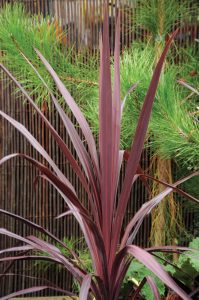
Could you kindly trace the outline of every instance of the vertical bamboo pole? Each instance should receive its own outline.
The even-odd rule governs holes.
[[[161,246],[169,244],[175,245],[178,226],[181,224],[181,219],[179,213],[179,208],[174,198],[173,193],[169,193],[171,194],[161,201],[161,202],[156,209],[152,211],[151,243],[155,246]],[[155,39],[155,46],[156,64],[160,57],[163,50],[164,44],[164,32],[165,32],[164,28],[165,16],[164,12],[166,8],[165,6],[166,4],[165,0],[157,0],[158,22],[158,35]],[[173,184],[172,168],[172,164],[171,160],[165,160],[158,156],[156,156],[154,160],[154,167],[155,171],[154,176],[161,181]],[[156,196],[155,195],[162,192],[165,187],[161,185],[154,182],[152,190],[152,195]],[[164,67],[163,70],[164,73]]]

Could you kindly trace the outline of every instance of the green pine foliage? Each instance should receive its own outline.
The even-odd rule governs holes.
[[[165,67],[164,73],[161,78],[154,105],[153,114],[149,128],[151,137],[150,144],[155,152],[161,157],[167,159],[174,158],[178,161],[193,169],[199,167],[199,124],[197,119],[197,115],[198,107],[197,99],[194,95],[187,99],[191,93],[183,87],[179,86],[176,79],[185,78],[190,82],[189,74],[190,64],[176,65],[168,63]],[[126,111],[132,110],[131,118],[132,122],[137,118],[142,104],[144,95],[143,92],[146,91],[153,68],[153,49],[148,45],[144,48],[135,45],[130,52],[126,52],[122,58],[121,71],[121,77],[123,93],[135,82],[139,82],[135,92],[131,93],[126,104]],[[124,141],[128,147],[128,136]],[[128,114],[123,118],[127,123]]]
[[[180,1],[174,0],[131,0],[134,5],[134,9],[133,20],[134,28],[138,33],[142,29],[147,30],[153,40],[158,39],[164,41],[165,35],[172,31],[171,25],[175,24],[178,28],[187,22],[191,20],[191,14],[193,14],[197,8],[197,2],[194,0],[184,0]],[[159,14],[161,10],[163,13]]]
[[[92,59],[90,62],[89,72],[86,64],[82,69],[83,59],[82,55],[75,55],[74,51],[66,47],[63,42],[66,37],[66,32],[62,31],[61,28],[56,20],[51,20],[50,17],[43,18],[42,14],[38,16],[37,15],[31,16],[25,12],[24,7],[20,4],[14,4],[13,6],[7,5],[0,11],[0,49],[3,54],[0,59],[6,65],[29,92],[35,96],[35,100],[38,104],[49,100],[48,91],[43,88],[43,84],[24,58],[21,53],[25,55],[37,69],[53,92],[56,93],[53,81],[35,53],[34,48],[36,48],[43,53],[43,54],[53,67],[67,87],[73,94],[77,93],[80,100],[87,96],[82,86],[87,83],[82,83],[78,81],[79,78],[84,79],[86,71],[87,77],[94,79],[92,70],[94,69]]]
[[[152,117],[149,128],[150,143],[145,144],[152,146],[153,151],[163,158],[168,159],[174,158],[179,163],[192,170],[199,168],[199,123],[197,118],[198,114],[198,98],[194,95],[190,95],[190,91],[178,84],[177,80],[183,78],[188,82],[194,86],[197,84],[198,76],[192,77],[188,74],[193,70],[197,70],[198,68],[196,59],[192,56],[187,54],[186,63],[181,65],[175,65],[171,63],[166,64],[164,72],[161,78],[154,105]],[[137,88],[127,96],[123,114],[121,141],[121,148],[126,149],[130,148],[130,142],[134,133],[135,126],[144,98],[145,93],[148,87],[154,64],[154,50],[150,45],[134,44],[132,49],[124,52],[121,58],[121,66],[120,70],[121,78],[121,93],[123,98],[128,90],[134,83],[138,83]],[[93,126],[95,132],[98,132],[98,114],[97,99],[93,98],[89,105],[85,107],[85,114]]]

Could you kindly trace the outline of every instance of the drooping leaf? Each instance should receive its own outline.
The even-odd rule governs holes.
[[[24,246],[13,247],[1,250],[0,251],[0,255],[11,252],[14,252],[21,251],[19,252],[23,251],[32,250],[33,248],[33,247],[28,245],[24,245]]]
[[[39,292],[46,289],[49,289],[60,292],[71,297],[74,297],[75,300],[74,294],[70,292],[68,292],[62,289],[57,288],[52,286],[53,287],[49,286],[36,286],[34,287],[33,287],[21,290],[10,294],[6,296],[1,298],[1,300],[5,300],[10,299],[14,297],[16,297],[31,293]]]
[[[89,189],[83,174],[77,163],[67,146],[50,123],[45,116],[30,97],[28,94],[21,85],[11,73],[1,64],[0,63],[0,68],[8,75],[20,90],[26,98],[31,105],[36,111],[45,123],[48,128],[58,144],[60,148],[71,165],[76,173],[79,177],[84,187],[89,194]],[[55,105],[57,104],[58,106],[58,103],[53,95],[50,90],[52,99],[54,100]],[[36,72],[36,69],[31,65],[34,69]],[[38,72],[37,71],[37,75],[40,76]],[[40,78],[42,80],[43,80],[41,76]]]
[[[98,175],[99,175],[99,170],[98,157],[96,148],[95,141],[90,128],[86,120],[83,115],[83,114],[70,94],[66,88],[53,69],[41,53],[36,49],[35,50],[36,52],[48,71],[54,80],[59,90],[67,104],[70,108],[78,122],[85,137],[87,142],[91,157],[92,157],[94,166],[96,170]]]
[[[147,282],[149,285],[154,296],[154,299],[156,300],[160,300],[161,298],[160,299],[160,295],[159,293],[156,285],[153,278],[149,276],[147,278]]]
[[[14,126],[30,143],[46,160],[56,173],[61,179],[61,180],[65,181],[72,191],[75,192],[73,187],[66,177],[64,175],[59,169],[52,159],[51,158],[46,151],[34,137],[22,124],[6,114],[4,112],[0,111],[0,115],[4,118]]]
[[[50,232],[41,226],[27,219],[15,214],[2,209],[0,209],[0,213],[3,214],[4,214],[17,220],[21,221],[25,224],[32,227],[40,232],[45,234],[50,237],[54,241],[61,245],[62,247],[67,249],[75,259],[77,259],[77,255],[70,249],[59,239]]]
[[[88,299],[89,289],[90,289],[91,281],[92,278],[90,274],[89,274],[85,276],[82,282],[80,291],[79,296],[79,300],[84,300]]]
[[[198,95],[199,95],[199,93],[198,89],[194,88],[189,84],[186,82],[182,80],[177,80],[178,83],[183,86],[187,88],[193,92],[194,93]]]
[[[47,126],[57,142],[60,148],[63,152],[73,168],[80,179],[88,195],[90,201],[91,207],[96,219],[99,218],[100,220],[101,210],[99,201],[99,197],[94,177],[92,170],[92,166],[91,166],[89,157],[83,144],[74,126],[64,111],[61,107],[50,89],[45,81],[36,69],[28,59],[23,53],[21,53],[24,58],[32,68],[43,83],[45,87],[48,91],[58,112],[73,143],[74,147],[77,152],[79,160],[84,168],[84,170],[87,175],[87,180],[92,184],[93,190],[95,197],[95,201],[98,208],[98,215],[93,207],[92,198],[89,187],[81,170],[71,153],[67,146],[52,126],[44,115],[29,96],[22,86],[20,84],[4,66],[0,64],[0,66],[13,81],[22,92],[25,96],[34,109],[35,109]]]
[[[139,83],[140,82],[133,84],[127,92],[123,100],[122,101],[121,108],[121,112],[123,112],[125,106],[126,100],[129,94],[135,90]]]
[[[158,205],[166,196],[174,190],[176,190],[180,193],[184,194],[184,192],[179,189],[176,188],[178,185],[199,174],[195,172],[171,185],[166,183],[163,184],[166,186],[170,186],[167,188],[159,194],[149,201],[142,205],[141,209],[137,212],[127,226],[122,240],[121,247],[122,248],[126,243],[129,245],[132,243],[146,215],[150,213],[152,209]],[[199,200],[195,199],[194,197],[190,197],[191,200],[195,202],[199,203]],[[135,226],[134,230],[130,236],[129,235],[131,231],[134,226]],[[189,197],[189,195],[186,196]]]

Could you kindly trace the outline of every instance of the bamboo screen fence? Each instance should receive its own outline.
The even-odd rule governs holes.
[[[57,222],[54,217],[63,212],[65,208],[62,200],[52,187],[40,180],[35,189],[33,183],[38,174],[34,168],[29,164],[19,159],[14,159],[4,165],[0,170],[0,207],[21,215],[47,228],[54,234],[62,238],[66,237],[80,238],[81,236],[78,226],[70,216]],[[32,1],[24,0],[23,2],[27,9],[32,13],[41,13],[55,17],[60,20],[60,24],[67,30],[66,44],[74,43],[77,50],[85,46],[90,51],[96,51],[98,48],[98,39],[101,26],[101,20],[102,8],[104,1],[100,0],[85,1],[73,0],[48,0]],[[74,174],[40,119],[24,101],[22,95],[14,93],[14,86],[9,81],[5,74],[1,72],[0,95],[0,109],[22,122],[47,150],[54,159],[61,169],[69,178],[76,188],[80,197],[86,201],[84,191],[79,187],[79,183]],[[18,262],[10,269],[10,273],[14,273],[18,276],[0,277],[0,297],[15,290],[35,285],[39,280],[39,284],[46,284],[46,279],[65,288],[71,288],[72,280],[68,273],[51,268],[46,270],[45,266],[38,266],[25,262]],[[20,152],[29,154],[36,158],[42,159],[17,131],[4,120],[0,119],[0,157],[10,153]],[[122,46],[128,46],[136,37],[135,33],[129,30],[129,25],[132,19],[132,12],[133,8],[129,3],[133,1],[123,1],[111,0],[110,8],[111,49],[113,49],[114,23],[115,10],[119,5],[119,1],[123,12],[122,17],[122,31],[121,36]],[[137,209],[143,204],[146,199],[146,191],[139,180],[135,186],[131,194],[126,221],[130,218]],[[44,102],[42,109],[54,126],[63,137],[74,154],[74,150],[68,137],[56,112],[53,108],[49,111]],[[19,222],[12,219],[0,216],[0,227],[4,227],[21,234],[25,236],[32,233],[31,229]],[[136,243],[140,245],[147,245],[150,233],[150,218],[147,218],[144,223],[137,238]],[[190,43],[197,35],[197,25],[193,24],[187,35],[179,41],[179,46],[183,43]],[[15,243],[0,236],[0,248],[2,249]],[[145,169],[149,166],[149,156],[146,152],[142,158],[142,164]],[[190,225],[191,219],[194,216],[192,212],[186,212],[186,226]],[[0,0],[0,6],[13,1]],[[0,266],[0,274],[8,266]],[[24,269],[29,277],[23,277]],[[50,295],[49,291],[39,295]],[[83,6],[83,2],[87,9],[87,15]],[[81,247],[81,239],[78,246],[76,247]],[[121,176],[124,174],[124,165]],[[35,279],[36,275],[39,279]]]

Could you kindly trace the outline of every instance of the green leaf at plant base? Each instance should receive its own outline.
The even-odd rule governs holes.
[[[199,237],[194,238],[189,244],[189,248],[196,249],[198,249],[198,251],[194,252],[195,253],[185,252],[185,253],[180,255],[178,263],[179,266],[182,267],[186,264],[189,263],[195,271],[199,273],[199,241]]]
[[[145,277],[150,276],[154,279],[158,289],[160,296],[164,297],[166,291],[164,283],[157,277],[151,272],[142,264],[139,262],[135,260],[133,260],[128,270],[124,280],[123,286],[124,290],[128,283],[130,283],[138,285]],[[149,285],[147,284],[149,283],[145,283],[144,287],[142,288],[141,293],[147,300],[153,300],[154,298]],[[165,270],[169,272],[170,274],[174,273],[175,269],[171,266],[164,266]]]

